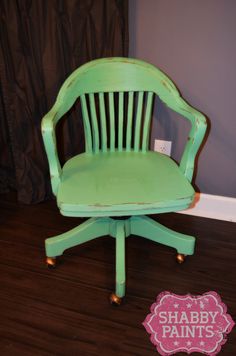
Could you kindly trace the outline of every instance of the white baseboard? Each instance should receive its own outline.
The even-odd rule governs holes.
[[[185,210],[178,212],[180,213],[198,216],[215,219],[236,222],[236,198],[232,198],[228,197],[212,195],[200,193],[196,193],[194,202],[191,207]]]

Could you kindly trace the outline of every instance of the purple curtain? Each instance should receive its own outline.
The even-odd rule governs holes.
[[[97,58],[115,56],[127,56],[128,50],[128,0],[52,0],[48,1],[40,0],[1,0],[0,5],[0,128],[0,192],[4,192],[10,189],[16,189],[19,202],[34,203],[42,201],[51,196],[51,191],[47,161],[40,131],[41,119],[53,104],[59,89],[66,77],[76,68],[87,61]],[[79,108],[74,108],[67,115],[67,119],[60,122],[58,129],[60,133],[60,157],[63,162],[73,155],[83,151],[84,143],[81,115]]]

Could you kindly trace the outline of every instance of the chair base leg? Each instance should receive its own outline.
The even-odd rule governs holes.
[[[110,297],[110,302],[115,305],[120,305],[125,294],[125,238],[132,234],[143,237],[162,244],[175,248],[177,251],[176,259],[178,263],[183,263],[186,255],[192,255],[194,251],[195,239],[194,237],[175,232],[163,226],[147,216],[134,216],[127,219],[95,218],[91,218],[77,227],[67,232],[55,237],[48,238],[45,242],[48,268],[54,268],[56,264],[56,257],[62,255],[65,250],[72,247],[102,236],[110,235],[116,239],[116,284],[115,293],[112,293]]]
[[[54,257],[62,255],[65,250],[67,249],[102,236],[109,235],[109,230],[110,222],[113,220],[109,218],[91,218],[86,221],[80,225],[69,231],[64,233],[57,236],[46,239],[45,243],[46,253],[47,257]]]
[[[179,254],[186,255],[191,255],[194,253],[195,241],[195,237],[179,233],[172,230],[164,226],[150,218],[146,216],[136,216],[131,218],[131,233],[138,236],[144,237],[153,241],[175,248]]]

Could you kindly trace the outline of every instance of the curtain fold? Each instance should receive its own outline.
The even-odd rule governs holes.
[[[17,192],[18,200],[25,203],[36,203],[42,201],[51,196],[51,191],[47,161],[40,130],[41,120],[54,103],[60,86],[72,71],[82,64],[95,58],[115,56],[128,56],[128,0],[52,0],[48,1],[40,0],[1,0],[0,5],[0,128],[0,193],[13,187]],[[59,124],[58,130],[61,138],[59,143],[60,149],[60,157],[63,162],[70,157],[83,151],[84,147],[83,131],[80,108],[75,106]]]

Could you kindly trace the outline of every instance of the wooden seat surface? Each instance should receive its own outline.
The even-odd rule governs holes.
[[[102,216],[129,215],[134,213],[138,215],[142,214],[181,210],[190,205],[194,195],[194,191],[191,185],[181,172],[178,165],[170,158],[162,154],[153,151],[141,152],[109,152],[93,154],[85,153],[78,155],[67,161],[62,171],[61,182],[58,189],[57,202],[62,214],[69,216]]]

